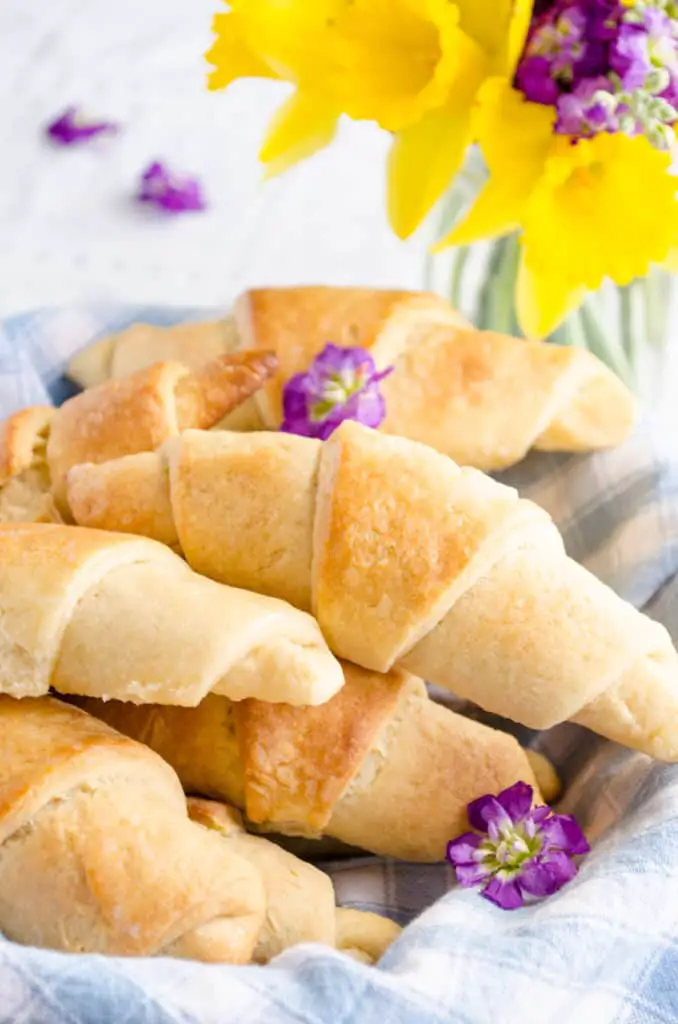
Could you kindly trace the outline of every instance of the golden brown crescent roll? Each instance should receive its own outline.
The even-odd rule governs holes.
[[[3,695],[0,706],[0,930],[12,941],[70,952],[144,956],[168,955],[214,962],[245,963],[250,960],[264,919],[264,893],[257,870],[220,840],[188,819],[183,791],[173,770],[148,748],[118,734],[86,713],[49,698],[17,701]]]
[[[636,403],[627,386],[590,351],[492,333],[446,327],[431,327],[416,346],[407,349],[395,364],[395,370],[381,385],[388,411],[380,430],[427,444],[462,464],[493,472],[520,461],[530,450],[584,452],[607,448],[621,443],[632,431],[636,415]]]
[[[282,390],[292,375],[307,370],[312,360],[329,341],[339,345],[358,345],[369,350],[379,368],[394,367],[394,372],[380,384],[388,412],[379,430],[428,444],[462,464],[492,471],[520,461],[530,448],[545,450],[587,451],[619,444],[631,431],[635,417],[635,402],[627,387],[597,358],[587,351],[474,330],[444,299],[425,293],[346,288],[304,287],[256,289],[245,292],[235,303],[234,318],[241,348],[268,348],[277,354],[280,369],[251,401],[259,408],[262,426],[274,430],[282,423]]]
[[[126,379],[110,381],[77,395],[62,405],[51,420],[46,453],[54,497],[61,512],[67,513],[65,482],[66,472],[74,465],[84,462],[102,463],[123,455],[153,450],[166,440],[189,427],[206,428],[212,426],[256,391],[275,368],[276,360],[272,353],[256,352],[223,355],[192,372],[179,362],[158,362]]]
[[[163,520],[165,542],[174,541],[196,571],[233,585],[280,597],[314,613],[331,648],[341,657],[380,672],[398,664],[489,711],[541,730],[570,718],[614,740],[669,761],[678,759],[678,657],[665,628],[643,615],[566,555],[560,533],[544,510],[476,469],[463,468],[426,446],[344,422],[326,443],[290,435],[187,432],[155,454],[72,470],[68,495],[76,520],[86,525],[150,533],[152,520]],[[141,475],[147,480],[134,499],[126,482]]]
[[[462,316],[439,296],[424,292],[345,287],[305,286],[304,287],[251,289],[243,293],[235,302],[233,316],[237,332],[239,349],[259,348],[266,338],[266,348],[276,353],[278,360],[278,373],[268,381],[254,400],[260,414],[262,427],[276,430],[282,421],[282,395],[285,382],[296,373],[307,370],[314,357],[330,342],[342,346],[358,346],[369,350],[379,369],[392,365],[411,347],[416,347],[421,336],[432,325],[445,325],[452,329],[469,326]]]
[[[492,471],[518,462],[532,447],[541,450],[589,451],[613,446],[629,435],[635,419],[635,402],[627,387],[599,360],[588,351],[477,331],[441,297],[422,292],[339,287],[305,286],[246,290],[236,301],[232,318],[219,324],[180,325],[170,328],[135,327],[86,349],[71,366],[98,361],[103,374],[119,377],[145,367],[156,358],[175,358],[194,367],[199,350],[211,359],[216,343],[231,351],[264,348],[276,352],[280,370],[261,390],[217,426],[234,430],[277,429],[282,422],[282,388],[292,375],[305,371],[327,343],[367,348],[379,368],[394,367],[394,372],[380,384],[388,409],[381,431],[426,443],[463,464]],[[76,366],[75,379],[85,380]]]
[[[187,791],[223,800],[244,810],[249,820],[271,832],[332,836],[348,844],[380,854],[418,862],[443,859],[447,841],[467,828],[466,807],[471,800],[524,780],[538,789],[524,751],[513,737],[463,717],[430,700],[422,681],[398,669],[384,676],[344,664],[345,685],[334,698],[320,708],[296,708],[252,700],[236,704],[213,694],[193,709],[126,705],[117,702],[77,701],[117,729],[152,747],[174,767]]]
[[[16,412],[0,423],[0,486],[4,485],[10,477],[43,464],[45,460],[45,449],[50,423],[57,409],[49,406],[34,406]]]
[[[289,853],[273,842],[247,833],[240,812],[226,804],[199,798],[188,798],[188,813],[193,821],[217,832],[230,843],[235,852],[258,870],[263,881],[267,907],[265,920],[252,958],[254,962],[265,964],[282,951],[300,943],[315,942],[333,946],[369,965],[377,962],[402,930],[395,922],[378,914],[352,909],[335,908],[334,890],[329,876]]]
[[[221,585],[192,572],[184,561],[161,544],[145,539],[60,525],[0,526],[0,690],[15,697],[42,696],[53,686],[63,692],[138,702],[161,701],[172,704],[197,705],[210,690],[238,699],[254,696],[266,700],[313,703],[329,699],[344,682],[340,666],[330,653],[314,619],[283,602]]]

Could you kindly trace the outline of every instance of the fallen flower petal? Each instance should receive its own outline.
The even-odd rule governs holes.
[[[154,160],[142,174],[137,198],[140,202],[147,203],[165,211],[173,213],[203,211],[206,207],[206,202],[198,179],[183,176],[179,176],[170,171],[165,164]]]
[[[78,144],[89,140],[104,134],[114,134],[119,130],[119,126],[112,122],[101,120],[87,120],[81,112],[75,106],[71,106],[45,128],[46,134],[56,143],[63,146]]]

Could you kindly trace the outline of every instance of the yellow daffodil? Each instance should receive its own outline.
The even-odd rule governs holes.
[[[521,328],[530,337],[547,337],[581,301],[586,291],[599,289],[606,276],[622,286],[646,274],[651,264],[664,262],[678,233],[677,181],[669,173],[671,155],[652,147],[645,137],[603,133],[573,144],[568,137],[553,133],[555,109],[528,102],[504,80],[496,79],[485,84],[476,118],[477,135],[491,175],[467,216],[438,247],[465,245],[519,230],[522,252],[515,303]]]
[[[230,0],[228,12],[216,15],[212,26],[217,38],[205,58],[215,67],[208,79],[210,89],[221,89],[242,78],[272,78],[294,83],[296,90],[277,112],[270,126],[260,154],[269,176],[283,171],[331,142],[336,131],[340,110],[328,83],[329,26],[344,0],[314,0],[310,3],[299,0]]]
[[[532,0],[275,0],[231,0],[229,13],[216,16],[214,27],[218,38],[206,58],[216,67],[210,78],[210,88],[223,88],[241,77],[274,77],[294,83],[296,91],[273,121],[260,155],[270,173],[277,173],[332,141],[340,114],[373,121],[395,135],[389,159],[389,218],[399,237],[410,236],[446,189],[459,168],[471,137],[471,113],[479,88],[489,75],[510,74],[522,48],[532,9]]]

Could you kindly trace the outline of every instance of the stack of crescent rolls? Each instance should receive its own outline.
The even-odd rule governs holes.
[[[322,942],[374,964],[398,933],[398,925],[376,915],[337,908],[330,877],[291,849],[353,849],[413,861],[440,861],[448,840],[465,831],[468,802],[525,780],[540,802],[558,797],[553,767],[512,738],[432,700],[424,680],[535,730],[570,720],[664,760],[678,760],[678,656],[665,629],[633,609],[566,555],[561,537],[547,513],[482,472],[512,463],[531,449],[591,450],[620,442],[632,425],[634,404],[621,384],[589,354],[474,332],[445,302],[428,294],[305,287],[247,292],[226,321],[161,329],[140,325],[91,347],[74,359],[69,372],[85,389],[61,407],[19,410],[0,426],[0,928],[12,940],[70,951],[186,957],[212,962],[263,963],[296,942]],[[388,415],[379,431],[345,421],[326,443],[279,432],[283,382],[308,364],[326,342],[357,343],[396,371],[384,382]],[[519,416],[512,394],[529,392]]]

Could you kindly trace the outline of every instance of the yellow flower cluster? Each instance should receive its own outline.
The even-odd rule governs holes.
[[[229,12],[217,15],[214,26],[218,38],[206,58],[216,67],[210,77],[210,88],[219,89],[242,77],[270,77],[288,80],[296,90],[276,116],[262,148],[261,160],[275,174],[331,142],[341,114],[374,122],[395,135],[389,162],[389,214],[395,231],[403,238],[411,234],[450,184],[471,140],[471,112],[477,91],[489,74],[508,73],[518,57],[529,21],[531,4],[521,0],[310,0],[231,0]]]
[[[645,139],[605,134],[572,145],[568,138],[554,134],[554,109],[528,102],[510,86],[532,15],[532,0],[230,0],[228,11],[215,17],[216,41],[206,57],[212,65],[210,88],[221,89],[240,78],[263,77],[288,81],[295,90],[273,119],[260,154],[269,174],[277,174],[332,142],[340,115],[375,122],[394,136],[388,160],[388,215],[394,231],[403,239],[413,233],[453,181],[472,142],[479,142],[491,176],[467,218],[440,245],[465,244],[519,230],[523,248],[517,298],[519,321],[528,337],[549,334],[568,312],[608,276],[622,285],[647,272],[650,264],[664,261],[678,232],[678,206],[667,154],[654,150]]]

